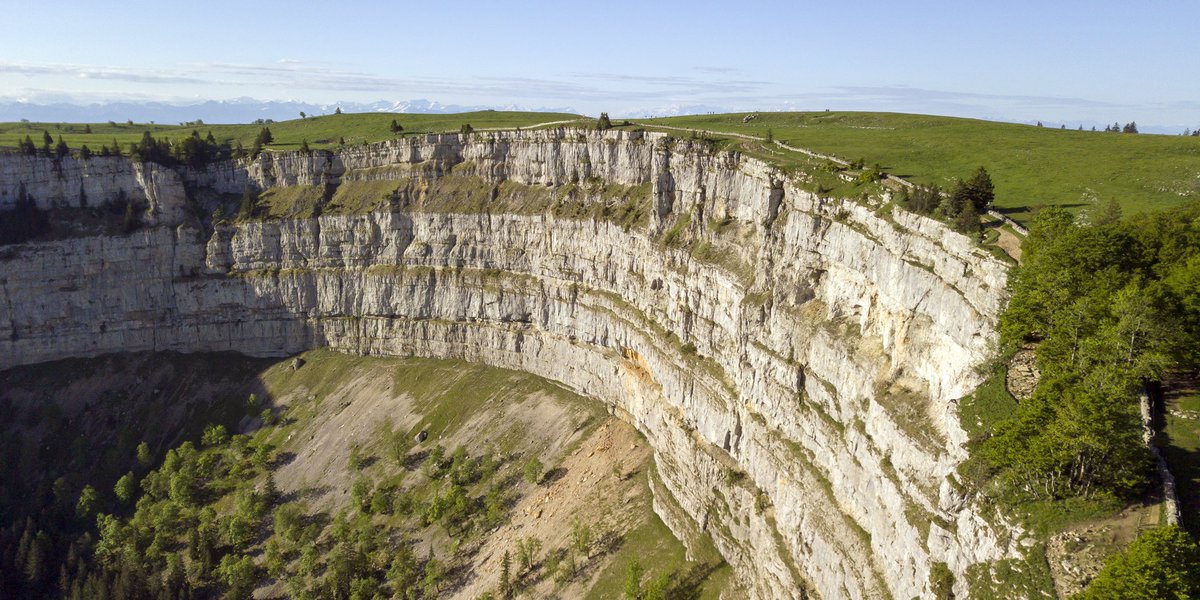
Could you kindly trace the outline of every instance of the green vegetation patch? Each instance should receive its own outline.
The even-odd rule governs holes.
[[[1047,565],[1044,547],[1040,545],[1027,549],[1025,559],[1005,559],[989,564],[978,564],[970,566],[966,572],[966,579],[973,598],[1027,598],[1032,600],[1044,598],[1051,600],[1056,598],[1052,577]]]
[[[1018,403],[1006,388],[1006,369],[1007,361],[1002,357],[994,362],[987,379],[970,394],[960,400],[958,413],[961,425],[968,434],[971,440],[976,441],[984,439],[990,435],[995,425],[1011,418],[1017,410]]]
[[[262,193],[258,198],[258,209],[265,218],[310,218],[319,214],[325,199],[325,186],[305,185],[294,186],[271,188]]]
[[[396,197],[398,190],[405,188],[410,182],[406,179],[398,180],[374,180],[368,181],[344,180],[335,188],[323,214],[366,214],[390,207]]]

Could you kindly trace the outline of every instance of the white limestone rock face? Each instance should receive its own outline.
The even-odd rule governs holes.
[[[937,222],[896,210],[887,219],[856,203],[816,198],[764,163],[653,134],[555,130],[488,134],[422,136],[330,153],[263,155],[255,160],[176,172],[110,160],[82,166],[64,159],[61,174],[36,159],[0,157],[0,189],[14,195],[21,184],[41,203],[75,203],[71,190],[103,180],[94,197],[138,194],[152,206],[155,225],[125,236],[81,238],[0,248],[0,367],[123,350],[236,351],[278,357],[321,345],[362,354],[452,357],[529,371],[603,400],[645,434],[654,449],[663,489],[713,540],[755,598],[926,598],[930,566],[944,561],[955,574],[958,598],[967,596],[963,574],[968,566],[1015,555],[951,484],[965,453],[954,402],[979,383],[974,367],[985,359],[1004,300],[1005,267]],[[186,217],[183,184],[226,194],[257,188],[414,176],[428,179],[465,172],[488,181],[554,187],[590,177],[625,186],[651,184],[649,225],[629,230],[614,222],[555,218],[552,214],[385,212],[221,226],[208,235]],[[707,262],[663,240],[670,228],[715,250]]]
[[[179,175],[173,170],[151,163],[135,163],[121,157],[93,157],[86,160],[71,157],[55,158],[7,154],[0,156],[0,210],[11,209],[22,192],[42,210],[65,208],[95,207],[126,200],[147,203],[166,215],[153,221],[171,225],[183,216],[178,210],[185,206],[186,198]]]

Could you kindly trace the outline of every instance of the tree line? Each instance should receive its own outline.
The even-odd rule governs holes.
[[[1152,462],[1142,439],[1138,395],[1156,388],[1175,371],[1200,367],[1200,203],[1123,220],[1117,204],[1111,203],[1079,219],[1059,208],[1043,209],[1034,220],[1024,247],[1024,261],[1011,275],[1012,298],[1000,321],[1001,341],[1007,353],[1033,343],[1042,377],[1031,398],[1021,401],[1013,417],[997,425],[992,435],[982,443],[981,454],[990,463],[1003,492],[1015,498],[1046,501],[1103,496],[1129,501],[1144,492],[1152,477]]]
[[[191,135],[176,141],[166,138],[155,138],[150,131],[144,131],[141,140],[129,143],[125,150],[115,138],[111,145],[103,144],[97,153],[87,145],[81,145],[77,152],[79,158],[86,160],[94,156],[107,157],[128,155],[131,159],[142,162],[152,162],[168,166],[184,165],[198,167],[213,162],[236,157],[234,150],[229,142],[218,143],[210,130],[203,139],[198,130],[193,130]],[[56,143],[48,131],[43,131],[42,146],[37,146],[29,135],[18,142],[17,153],[29,156],[38,156],[59,159],[72,155],[72,150],[60,135]],[[256,141],[256,152],[271,141],[268,128],[262,130],[267,133],[265,141],[262,133]],[[238,153],[245,154],[238,143]]]
[[[957,231],[967,234],[976,234],[981,230],[980,218],[990,207],[994,199],[994,185],[985,167],[980,166],[966,179],[957,179],[949,194],[936,185],[926,186],[915,186],[911,191],[904,187],[899,194],[899,202],[911,211],[941,219],[951,224]]]

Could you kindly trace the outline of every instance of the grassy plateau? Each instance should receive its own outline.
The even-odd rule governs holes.
[[[791,113],[746,113],[688,116],[639,121],[639,125],[674,127],[764,137],[770,132],[776,141],[849,160],[863,159],[868,166],[878,162],[888,173],[922,184],[936,184],[948,189],[956,178],[967,178],[980,164],[988,169],[995,184],[995,206],[1019,221],[1026,221],[1032,209],[1041,206],[1059,205],[1074,211],[1116,198],[1126,214],[1164,209],[1200,196],[1200,137],[1111,133],[1043,128],[1027,125],[925,115],[855,112]],[[743,123],[746,114],[757,114],[753,120]]]
[[[195,130],[205,136],[210,130],[218,142],[240,143],[249,150],[263,126],[269,127],[275,140],[270,147],[278,151],[296,150],[305,139],[311,148],[334,148],[342,138],[349,144],[383,141],[401,135],[437,132],[457,132],[466,123],[477,129],[517,129],[545,123],[579,119],[578,114],[502,111],[480,111],[454,114],[416,114],[368,113],[323,115],[264,124],[193,124],[91,123],[0,123],[0,148],[14,148],[28,134],[40,148],[42,141],[42,131],[48,131],[56,141],[60,135],[73,150],[85,144],[97,152],[103,144],[111,146],[114,139],[125,149],[131,143],[140,141],[145,131],[150,131],[157,138],[181,139]],[[393,119],[403,128],[403,132],[395,135],[390,128]]]

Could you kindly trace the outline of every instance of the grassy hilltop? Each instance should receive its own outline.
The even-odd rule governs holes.
[[[1127,214],[1160,210],[1200,197],[1200,138],[1177,136],[1063,130],[981,120],[910,114],[854,112],[812,112],[808,113],[746,113],[686,116],[648,120],[645,124],[765,137],[769,132],[780,142],[849,160],[863,159],[867,165],[878,163],[888,172],[917,183],[951,187],[955,178],[967,178],[978,165],[986,166],[995,183],[995,205],[1018,220],[1026,221],[1033,207],[1055,205],[1075,211],[1115,198]],[[743,124],[746,114],[756,114],[757,118]]]

